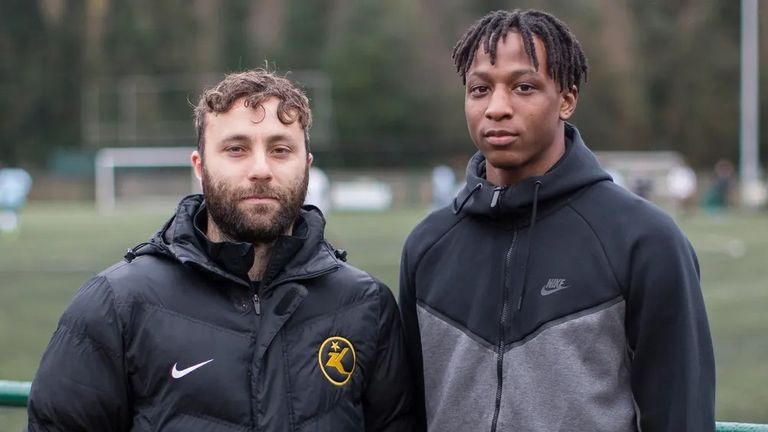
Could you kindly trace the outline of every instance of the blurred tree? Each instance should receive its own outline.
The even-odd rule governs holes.
[[[130,75],[165,76],[216,74],[264,65],[266,59],[281,72],[310,70],[322,72],[332,80],[333,143],[323,156],[325,163],[352,165],[426,165],[472,150],[463,117],[463,89],[449,57],[454,43],[472,22],[491,10],[510,6],[502,0],[395,0],[388,2],[373,0],[171,0],[163,2],[148,0],[7,0],[0,3],[0,110],[0,159],[42,165],[54,151],[83,147],[83,95],[90,87],[116,88]],[[582,43],[591,67],[574,120],[594,149],[674,149],[682,152],[698,167],[708,167],[721,156],[735,160],[738,149],[739,3],[713,0],[624,1],[600,0],[573,2],[558,0],[519,0],[514,6],[544,8],[567,22]],[[161,94],[146,96],[137,113],[140,117],[189,121],[191,109],[179,95]],[[119,100],[103,102],[104,115],[119,115]],[[761,76],[764,84],[768,78],[768,61],[762,60]],[[761,23],[768,26],[768,8],[760,8]],[[762,59],[768,59],[768,43],[762,43]],[[768,136],[761,139],[764,159]],[[768,102],[768,93],[763,89],[760,100]],[[106,140],[95,145],[113,145]]]
[[[376,0],[355,1],[356,7],[345,14],[342,19],[336,18],[337,34],[333,45],[325,44],[328,50],[323,54],[322,68],[328,72],[333,80],[333,110],[335,117],[338,140],[335,146],[338,161],[345,164],[413,164],[413,149],[420,153],[419,146],[430,129],[424,119],[427,115],[425,101],[419,98],[414,89],[428,83],[415,81],[412,72],[412,60],[413,47],[408,26],[411,11],[408,0],[396,0],[384,3]]]
[[[43,14],[42,5],[57,9],[57,2],[40,2],[17,0],[0,2],[0,66],[0,110],[3,114],[0,129],[0,159],[13,164],[40,162],[56,148],[77,146],[79,139],[79,83],[81,71],[80,53],[78,47],[78,18],[82,13],[83,1],[72,0],[65,9],[58,8],[58,13]]]
[[[639,27],[645,30],[637,33],[641,43],[640,58],[649,59],[644,62],[649,121],[653,128],[653,133],[648,142],[637,148],[644,149],[670,149],[680,151],[696,166],[709,168],[718,158],[725,157],[735,160],[738,150],[739,92],[739,2],[700,1],[696,2],[684,1],[653,3],[638,0],[631,3]]]

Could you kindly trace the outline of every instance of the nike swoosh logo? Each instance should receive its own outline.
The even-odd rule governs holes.
[[[210,359],[210,360],[202,362],[184,369],[180,370],[177,369],[177,363],[174,364],[171,371],[171,374],[174,379],[178,379],[209,363],[215,359]]]
[[[552,288],[548,288],[547,286],[543,286],[541,290],[541,294],[542,296],[546,296],[565,289],[569,288],[569,286],[563,286]]]

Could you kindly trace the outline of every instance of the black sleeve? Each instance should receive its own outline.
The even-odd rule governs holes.
[[[406,345],[406,353],[415,386],[414,395],[414,413],[415,431],[426,431],[427,427],[424,388],[423,366],[420,334],[417,315],[415,289],[409,267],[407,253],[405,248],[402,255],[400,271],[400,286],[399,291],[400,307],[404,329]]]
[[[129,388],[123,360],[123,341],[110,286],[104,277],[96,277],[82,286],[60,320],[59,324],[45,352],[32,384],[28,406],[28,428],[29,432],[44,431],[128,431],[131,426],[131,407],[129,403]]]
[[[413,430],[412,423],[412,404],[413,382],[406,362],[402,328],[396,302],[389,288],[379,282],[379,332],[376,363],[374,371],[368,379],[363,400],[364,407],[366,432],[409,432]]]
[[[638,409],[640,430],[658,432],[714,431],[715,370],[713,349],[705,307],[700,287],[698,262],[692,247],[676,227],[670,227],[641,238],[633,249],[627,300],[627,336],[632,358],[631,379],[632,390]]]

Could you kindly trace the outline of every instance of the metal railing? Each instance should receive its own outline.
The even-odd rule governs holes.
[[[26,407],[28,397],[31,386],[31,382],[15,381],[6,381],[0,380],[0,407],[6,406],[9,407]],[[725,422],[718,422],[716,428],[716,432],[768,432],[768,425],[764,424],[753,424]]]
[[[730,423],[732,422],[718,422],[716,428],[716,432],[768,432],[768,425],[762,424]]]
[[[6,381],[0,380],[0,407],[4,406],[17,407],[26,407],[28,397],[31,386],[31,382],[11,381]]]

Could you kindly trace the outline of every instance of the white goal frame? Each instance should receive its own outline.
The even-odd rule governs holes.
[[[201,184],[195,175],[191,165],[191,154],[194,149],[185,147],[133,147],[131,148],[105,148],[98,151],[95,158],[95,200],[98,211],[107,213],[115,211],[117,205],[115,181],[115,168],[169,168],[188,167],[190,172],[190,189],[187,193],[201,193]]]

